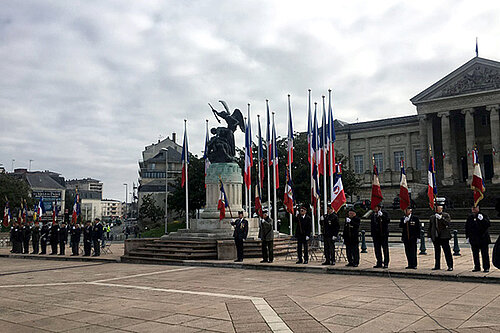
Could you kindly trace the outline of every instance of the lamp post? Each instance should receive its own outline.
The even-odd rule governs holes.
[[[128,200],[128,184],[124,183],[123,185],[125,186],[125,215],[129,216],[128,215],[128,208],[127,204]]]
[[[162,148],[162,152],[163,150],[165,154],[165,201],[165,226],[164,228],[165,236],[168,232],[168,226],[167,228],[168,222],[168,149],[166,148]]]

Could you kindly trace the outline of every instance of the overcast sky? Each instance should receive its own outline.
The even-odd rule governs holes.
[[[500,61],[500,1],[161,1],[7,1],[2,2],[0,13],[0,161],[10,172],[13,158],[15,167],[27,167],[31,158],[33,170],[51,170],[61,173],[66,179],[90,177],[104,181],[104,197],[124,200],[125,194],[123,183],[137,182],[138,161],[145,146],[176,131],[182,139],[183,119],[187,118],[191,152],[199,155],[203,148],[205,118],[216,124],[207,102],[220,108],[219,99],[227,100],[230,108],[246,109],[247,103],[251,103],[253,124],[258,113],[264,115],[266,98],[276,113],[278,135],[286,136],[286,95],[291,94],[295,130],[303,131],[306,127],[307,89],[313,89],[313,99],[319,102],[329,88],[333,89],[334,117],[349,122],[417,114],[409,99],[475,56],[475,37],[479,36],[479,53],[482,57]],[[240,133],[236,142],[243,146],[243,137]]]

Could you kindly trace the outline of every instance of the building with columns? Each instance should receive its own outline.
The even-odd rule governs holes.
[[[349,157],[349,167],[355,171],[362,180],[361,198],[370,198],[372,159],[378,167],[381,183],[388,199],[395,197],[399,191],[400,170],[399,161],[404,158],[410,188],[416,193],[424,192],[427,182],[427,171],[430,150],[435,158],[438,184],[443,187],[462,183],[466,186],[472,179],[472,148],[477,147],[484,178],[486,183],[500,183],[500,156],[497,152],[500,147],[500,124],[499,120],[500,100],[500,62],[475,57],[409,100],[417,108],[417,115],[350,124],[337,120],[335,126],[337,135],[336,148],[340,153]]]

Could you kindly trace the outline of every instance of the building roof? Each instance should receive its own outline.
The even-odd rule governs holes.
[[[410,116],[396,117],[364,122],[354,123],[349,123],[337,120],[334,121],[335,131],[340,133],[348,131],[354,131],[358,130],[371,129],[383,127],[390,127],[400,125],[408,125],[409,123],[416,122],[418,123],[418,115],[412,115]]]
[[[49,189],[58,190],[65,190],[64,186],[55,181],[48,173],[44,172],[27,172],[25,175],[27,181],[31,188]]]
[[[182,155],[176,150],[168,146],[167,150],[160,150],[160,152],[153,157],[143,162],[150,163],[164,163],[165,161],[165,154],[167,151],[168,157],[168,162],[171,163],[181,163],[181,161]]]

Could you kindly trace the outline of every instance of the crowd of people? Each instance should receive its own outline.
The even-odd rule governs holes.
[[[32,246],[32,250],[31,254],[38,254],[42,255],[47,254],[47,247],[50,246],[50,255],[65,255],[66,247],[68,243],[68,235],[70,240],[69,242],[72,252],[71,256],[76,256],[80,255],[80,243],[83,233],[83,256],[100,256],[104,233],[106,230],[109,238],[109,227],[103,225],[98,217],[93,223],[87,221],[84,226],[75,222],[68,225],[64,222],[59,223],[58,221],[41,223],[38,220],[33,223],[14,222],[10,231],[10,239],[12,247],[11,252],[29,254],[30,242]]]
[[[348,267],[358,267],[360,255],[359,246],[359,230],[361,221],[356,212],[353,208],[348,209],[344,222],[342,233],[338,216],[329,204],[326,215],[320,217],[320,221],[325,260],[321,265],[335,265],[336,260],[335,251],[335,243],[343,239]],[[481,261],[483,272],[489,272],[490,268],[489,246],[491,239],[489,234],[490,222],[489,217],[475,205],[465,223],[465,232],[466,242],[470,244],[473,258],[473,272],[481,271]],[[444,254],[448,271],[453,271],[453,258],[450,247],[451,233],[450,227],[451,217],[444,209],[442,205],[437,205],[434,213],[429,218],[427,234],[434,247],[435,258],[433,270],[441,270],[441,249]],[[371,222],[371,234],[376,262],[373,268],[387,269],[389,265],[389,228],[390,218],[388,213],[382,209],[382,205],[377,205],[373,210],[370,218]],[[421,235],[421,221],[413,212],[412,208],[407,208],[399,222],[399,227],[407,261],[406,269],[416,269],[418,264],[417,255],[417,242]],[[295,210],[292,222],[295,227],[294,236],[297,242],[297,264],[308,264],[309,254],[309,244],[312,237],[312,220],[305,205]],[[269,216],[267,210],[263,210],[262,215],[259,219],[259,237],[262,243],[262,262],[273,263],[273,221]],[[231,222],[234,227],[234,237],[237,254],[236,262],[243,262],[244,253],[244,241],[248,235],[248,222],[244,217],[244,213],[240,211],[237,219]]]

